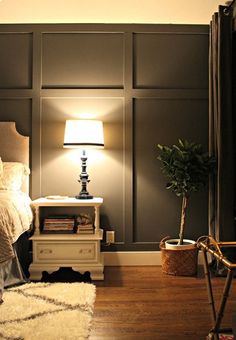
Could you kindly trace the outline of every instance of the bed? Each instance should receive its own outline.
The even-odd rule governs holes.
[[[16,129],[15,122],[0,122],[0,302],[2,299],[3,289],[5,287],[25,281],[25,277],[19,262],[17,254],[17,244],[24,234],[30,230],[33,216],[30,205],[31,201],[29,195],[29,138],[19,134]]]

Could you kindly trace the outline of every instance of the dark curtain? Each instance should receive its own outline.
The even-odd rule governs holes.
[[[232,80],[233,76],[232,66],[233,62],[232,50],[233,44],[233,20],[232,9],[226,12],[227,7],[219,6],[219,13],[215,13],[210,24],[209,74],[209,150],[211,155],[215,156],[216,160],[216,172],[210,177],[209,200],[209,234],[219,241],[235,241],[234,213],[235,203],[235,178],[236,174],[235,167],[234,137],[233,114],[233,106],[232,102],[233,94]]]

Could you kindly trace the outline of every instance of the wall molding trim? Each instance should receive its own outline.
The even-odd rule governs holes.
[[[103,252],[104,256],[104,265],[107,266],[133,266],[152,265],[161,265],[161,252],[159,251],[130,251],[128,252],[119,251],[115,252]]]
[[[161,264],[161,251],[132,251],[126,252],[119,251],[115,252],[103,252],[104,258],[104,265],[107,266],[160,266]],[[198,258],[198,262],[199,264],[203,264],[202,255],[201,257],[201,252],[200,250]]]
[[[91,118],[104,121],[105,150],[89,150],[89,175],[91,179],[89,189],[94,195],[104,199],[100,214],[103,232],[114,230],[116,242],[109,247],[102,241],[102,251],[107,252],[118,251],[113,254],[105,253],[108,265],[159,265],[161,261],[158,244],[165,235],[176,235],[176,227],[179,223],[179,200],[165,189],[165,181],[159,169],[157,143],[171,144],[181,136],[195,140],[202,144],[207,151],[208,143],[208,65],[209,25],[161,24],[118,24],[52,23],[50,24],[0,24],[0,121],[15,121],[19,132],[30,137],[30,166],[31,170],[30,197],[33,199],[54,194],[74,197],[78,188],[77,181],[80,161],[76,150],[63,149],[64,128],[66,119],[80,119]],[[188,235],[192,240],[207,233],[207,209],[208,197],[206,189],[194,197],[191,203],[192,222],[189,227]],[[41,220],[48,214],[77,214],[76,209],[62,207],[57,209],[45,208],[41,216]],[[55,138],[51,138],[52,132]]]

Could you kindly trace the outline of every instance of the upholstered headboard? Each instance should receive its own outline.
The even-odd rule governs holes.
[[[25,164],[29,167],[29,137],[23,136],[17,132],[15,122],[0,122],[0,156],[3,161],[10,162],[20,162]],[[29,192],[29,180],[26,180],[26,183],[23,184],[22,190],[27,193]]]

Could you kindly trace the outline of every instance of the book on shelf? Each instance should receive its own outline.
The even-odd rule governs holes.
[[[90,234],[94,233],[94,228],[92,224],[88,225],[79,225],[77,228],[77,233],[82,234]]]
[[[44,234],[74,234],[74,231],[72,230],[68,230],[62,229],[64,230],[42,230],[41,233]]]
[[[43,223],[41,232],[44,233],[66,233],[89,234],[93,234],[94,232],[94,226],[92,217],[88,214],[84,214],[82,213],[76,216],[72,215],[53,215],[45,217]]]
[[[88,214],[79,214],[76,219],[76,223],[77,233],[80,234],[93,234],[94,232],[94,227],[92,217]]]
[[[73,215],[53,215],[45,218],[43,222],[43,226],[42,231],[44,233],[74,233],[75,231],[75,223],[76,217]]]

